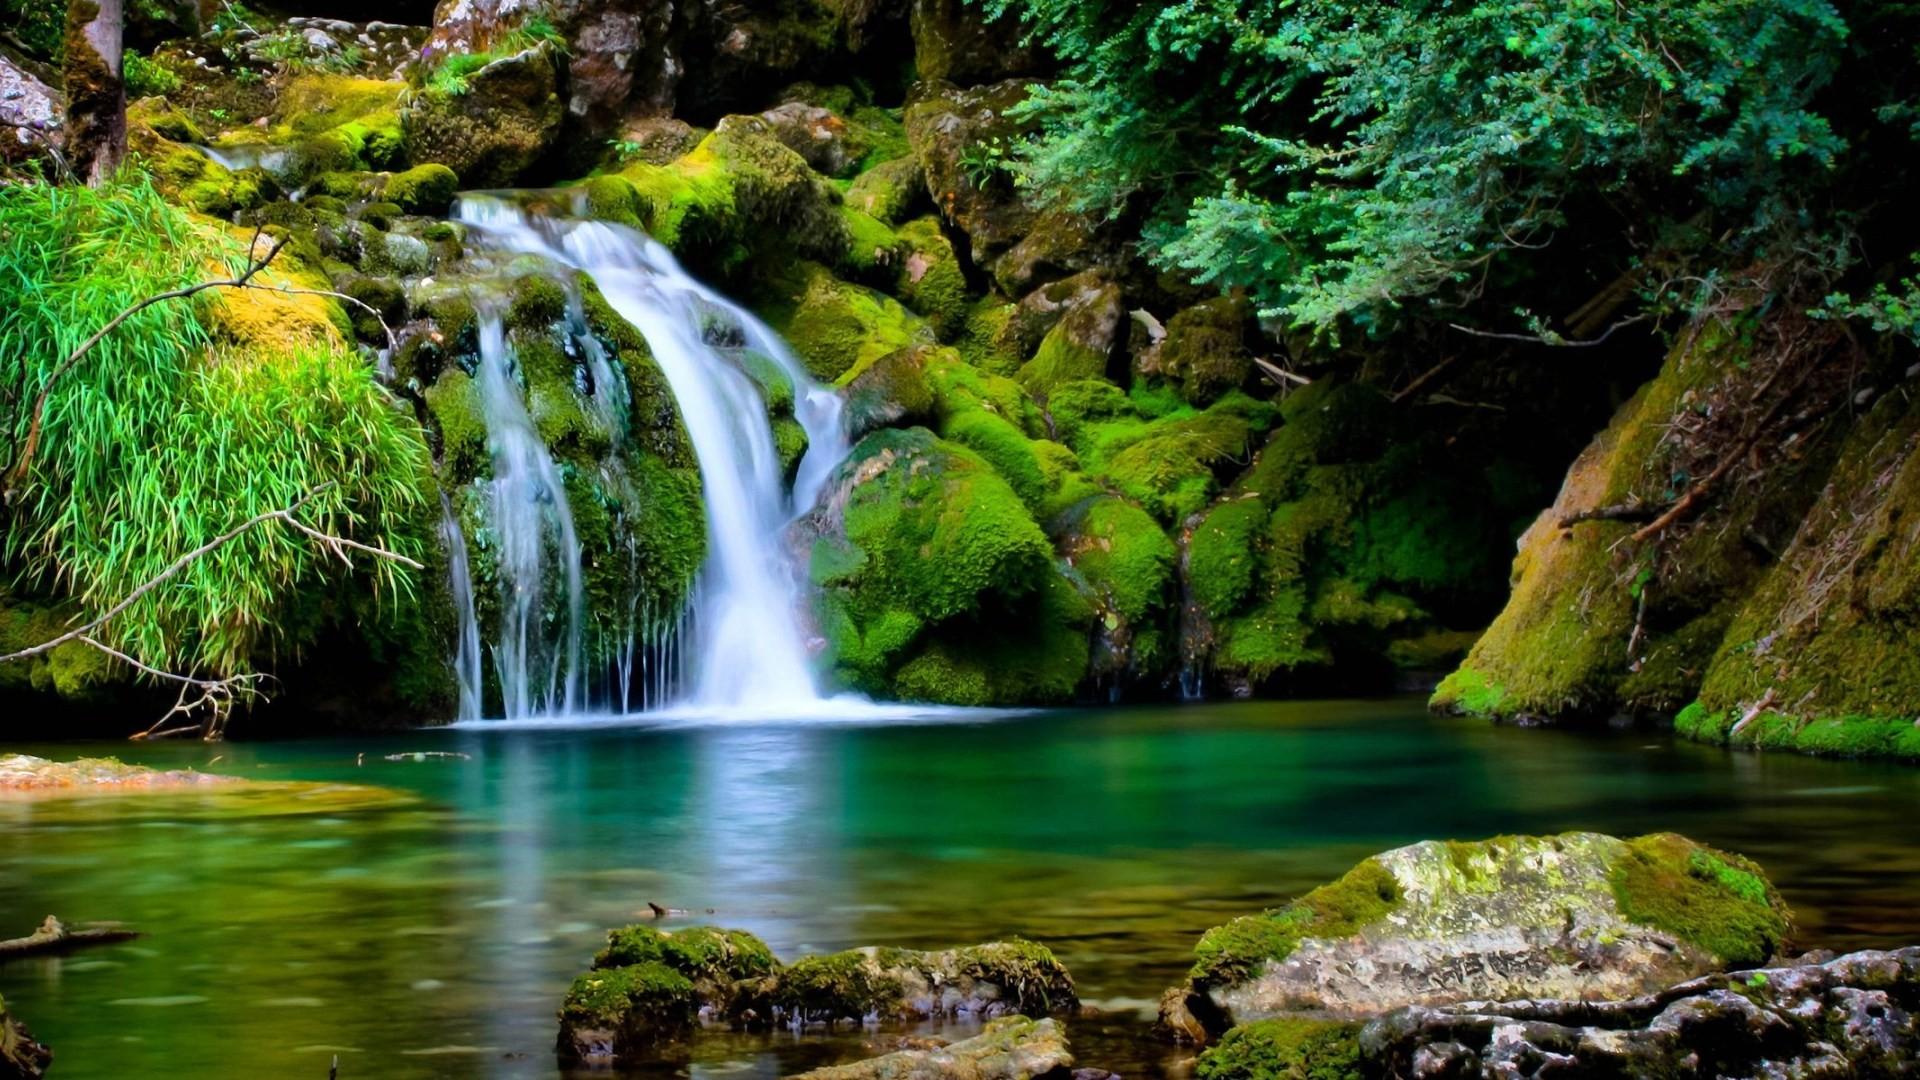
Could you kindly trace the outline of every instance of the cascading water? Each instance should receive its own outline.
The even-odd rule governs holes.
[[[781,536],[796,514],[807,510],[848,449],[838,396],[818,385],[770,328],[688,276],[664,247],[634,230],[600,222],[535,218],[501,197],[467,196],[455,211],[480,243],[511,253],[538,254],[589,275],[611,306],[641,332],[672,389],[699,462],[708,527],[709,554],[696,588],[691,629],[696,638],[692,670],[681,682],[681,705],[703,713],[803,715],[823,706],[798,624],[799,585]],[[774,360],[794,384],[795,414],[810,440],[790,493],[785,487],[763,399],[755,382],[707,339],[704,327],[716,317],[730,322],[750,348]],[[500,430],[531,441],[504,448],[509,479],[542,479],[534,454],[547,461],[504,366],[497,365],[501,403],[520,409],[517,417],[502,414]],[[574,708],[578,633],[571,644],[563,710]],[[548,486],[556,517],[565,523],[564,495],[556,482]],[[496,490],[503,456],[490,407],[489,430],[495,441]],[[503,628],[502,643],[511,651],[523,625]],[[487,327],[500,354],[499,324],[491,321]],[[631,672],[623,676],[623,698],[630,700]],[[486,340],[482,340],[482,369],[488,369]]]
[[[488,546],[494,555],[500,591],[500,624],[492,653],[506,717],[514,719],[545,714],[570,713],[584,703],[581,643],[585,609],[581,568],[581,549],[558,468],[535,429],[513,371],[513,359],[499,314],[482,312],[479,333],[479,362],[474,375],[492,456],[492,479],[485,489]],[[477,682],[478,660],[467,661],[468,638],[478,634],[463,627],[461,636],[462,704],[471,696],[478,711],[478,691],[469,694],[465,684],[469,662]],[[556,640],[544,631],[545,625],[555,614],[564,626]],[[565,597],[548,597],[548,582],[556,578],[566,586]],[[466,569],[463,556],[456,565],[456,593],[460,592],[458,573]]]

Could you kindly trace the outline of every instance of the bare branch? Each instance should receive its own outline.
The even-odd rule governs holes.
[[[1278,384],[1284,386],[1290,383],[1303,386],[1312,384],[1312,380],[1281,367],[1262,357],[1254,357],[1253,362],[1260,371]]]
[[[1579,340],[1569,339],[1556,334],[1531,333],[1527,334],[1485,331],[1455,323],[1448,323],[1449,329],[1477,337],[1559,347],[1591,347],[1600,345],[1622,328],[1649,320],[1652,315],[1643,313],[1617,321],[1596,337]]]

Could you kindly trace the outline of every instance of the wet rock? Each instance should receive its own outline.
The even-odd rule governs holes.
[[[743,1023],[769,1016],[765,1001],[779,964],[764,944],[748,932],[698,926],[670,933],[637,924],[608,932],[608,944],[595,956],[592,969],[575,980],[562,1004],[557,1049],[563,1059],[593,1064],[633,1061],[689,1034],[701,1015]]]
[[[1202,936],[1185,996],[1163,1004],[1163,1026],[1190,1035],[1195,1024],[1215,1035],[1235,1023],[1305,1011],[1340,1017],[1368,1017],[1406,1006],[1536,997],[1599,1000],[1629,997],[1735,964],[1762,962],[1783,945],[1790,927],[1789,912],[1756,865],[1669,833],[1624,840],[1589,832],[1548,837],[1507,837],[1472,843],[1429,841],[1373,856],[1342,877],[1273,912],[1237,919]]]
[[[858,161],[849,139],[849,125],[830,109],[793,100],[758,115],[769,124],[774,137],[805,159],[810,167],[827,176],[845,176]]]
[[[782,973],[773,1000],[783,1015],[796,1024],[846,1020],[990,1019],[1015,1014],[1039,1017],[1077,1004],[1072,977],[1045,946],[1016,939],[937,952],[871,947],[800,959]]]
[[[1920,1063],[1920,946],[1897,950],[1852,953],[1820,964],[1732,972],[1686,982],[1656,993],[1614,1002],[1543,1000],[1409,1008],[1380,1017],[1357,1032],[1364,1076],[1451,1077],[1639,1076],[1686,1077],[1886,1077],[1912,1075]],[[1202,1076],[1226,1077],[1252,1074],[1206,1070],[1203,1058]]]
[[[799,1080],[1031,1080],[1038,1077],[1048,1080],[1077,1080],[1082,1073],[1072,1070],[1073,1058],[1064,1032],[1057,1020],[1010,1017],[990,1021],[979,1035],[943,1046],[906,1049],[854,1064],[827,1067],[799,1074]]]
[[[920,345],[897,350],[872,363],[846,386],[844,393],[844,410],[851,440],[857,440],[882,427],[922,424],[931,421],[935,402],[926,371],[929,356],[937,351],[934,346]]]

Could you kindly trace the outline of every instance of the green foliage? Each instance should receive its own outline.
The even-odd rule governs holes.
[[[1400,306],[1425,297],[1456,301],[1525,273],[1556,273],[1556,239],[1589,226],[1582,214],[1613,215],[1610,228],[1682,243],[1730,268],[1810,229],[1805,194],[1830,178],[1850,146],[1823,96],[1849,60],[1849,26],[1828,0],[1671,0],[1625,5],[1599,0],[1514,5],[1445,0],[1353,4],[1319,0],[1261,0],[1145,5],[1058,0],[984,0],[989,13],[1017,12],[1065,64],[1064,78],[1035,88],[1021,115],[1042,125],[1020,164],[1028,188],[1113,217],[1145,207],[1147,249],[1160,264],[1222,287],[1245,287],[1263,315],[1326,329],[1348,323],[1375,330],[1395,319]],[[1715,224],[1682,241],[1683,224],[1705,211]]]
[[[1203,1053],[1194,1071],[1199,1080],[1357,1080],[1364,1075],[1359,1040],[1360,1024],[1298,1017],[1283,1017],[1252,1022],[1232,1028],[1216,1046]]]
[[[1710,953],[1730,968],[1765,963],[1785,945],[1791,930],[1790,911],[1758,866],[1743,857],[1710,849],[1673,833],[1636,837],[1612,873],[1611,887],[1622,914],[1633,922],[1663,930]]]
[[[560,53],[565,53],[565,38],[544,15],[535,15],[504,35],[489,48],[478,52],[450,53],[440,58],[426,73],[425,85],[428,90],[445,97],[463,97],[470,89],[469,82],[471,76],[495,61],[544,44]]]
[[[182,84],[178,75],[165,66],[130,50],[123,54],[123,75],[128,99],[168,94],[179,90]]]
[[[313,527],[412,555],[424,542],[410,522],[422,503],[427,451],[416,425],[397,410],[358,358],[329,343],[298,344],[272,355],[232,352],[208,356],[209,337],[194,300],[153,305],[122,322],[51,390],[39,455],[4,534],[6,558],[15,572],[43,586],[61,588],[89,611],[103,610],[181,555],[256,514],[283,508],[311,492],[299,516]],[[36,392],[71,349],[136,300],[210,276],[210,268],[241,260],[230,240],[194,228],[143,180],[90,189],[15,184],[0,190],[0,285],[14,300],[0,311],[0,379]],[[270,523],[210,553],[102,628],[105,639],[151,665],[221,671],[244,668],[268,646],[299,647],[282,628],[294,594],[332,579],[338,564],[297,532]],[[31,416],[17,398],[0,427],[10,458],[25,436]],[[412,586],[389,562],[379,564],[378,581],[404,593]]]

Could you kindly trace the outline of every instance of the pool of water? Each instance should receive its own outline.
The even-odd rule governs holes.
[[[553,1011],[610,926],[629,922],[652,901],[759,934],[784,957],[871,943],[935,948],[1021,934],[1054,947],[1102,1016],[1070,1023],[1079,1060],[1135,1077],[1179,1074],[1182,1058],[1148,1037],[1152,1002],[1186,968],[1192,943],[1205,928],[1286,900],[1375,851],[1424,838],[1593,829],[1626,835],[1669,828],[1760,859],[1799,913],[1802,945],[1844,948],[1920,942],[1920,769],[1725,752],[1644,733],[1592,735],[1517,730],[1429,717],[1416,701],[1266,703],[1034,713],[979,723],[840,725],[815,722],[420,733],[275,743],[6,746],[55,757],[97,752],[162,766],[192,765],[254,778],[380,784],[405,797],[367,800],[339,791],[233,814],[216,794],[0,804],[0,936],[27,932],[43,918],[126,921],[146,933],[138,942],[0,966],[0,993],[56,1053],[56,1077],[323,1076],[337,1054],[341,1077],[555,1076]],[[887,1037],[861,1032],[832,1038],[714,1035],[652,1075],[770,1077],[861,1054]],[[469,756],[390,761],[384,756],[422,749]]]

